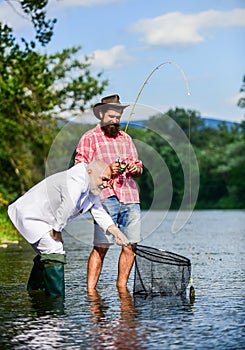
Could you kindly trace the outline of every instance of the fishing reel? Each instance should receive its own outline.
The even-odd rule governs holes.
[[[118,172],[119,174],[123,174],[125,171],[127,167],[127,166],[126,162],[122,161],[121,163],[118,159],[116,163],[119,165],[117,165],[118,167]]]

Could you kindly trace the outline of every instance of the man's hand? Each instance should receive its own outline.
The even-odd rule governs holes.
[[[114,236],[116,240],[116,244],[120,245],[120,246],[129,244],[130,243],[127,238],[119,229],[116,225],[111,225],[107,230],[108,232]]]
[[[62,237],[61,232],[55,231],[54,229],[50,231],[50,234],[51,238],[57,241],[59,241],[63,243],[63,241]]]
[[[126,245],[130,243],[129,242],[126,236],[120,231],[115,237],[116,241],[116,244],[120,246]]]
[[[114,162],[110,164],[110,166],[112,177],[116,177],[114,176],[118,175],[119,171],[118,166],[118,162]]]
[[[134,162],[130,162],[127,167],[128,171],[130,172],[133,177],[137,177],[137,176],[141,175],[142,171],[141,167],[136,165]]]

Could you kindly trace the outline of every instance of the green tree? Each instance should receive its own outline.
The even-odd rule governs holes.
[[[26,191],[31,186],[42,178],[44,174],[44,163],[51,143],[59,128],[58,120],[64,115],[72,116],[83,111],[85,107],[90,107],[90,101],[93,97],[101,94],[108,83],[108,80],[101,80],[101,72],[93,76],[90,72],[91,61],[86,55],[83,60],[76,58],[81,47],[73,47],[51,55],[39,53],[35,48],[36,44],[32,41],[28,43],[24,38],[21,45],[17,41],[11,28],[0,23],[0,131],[1,135],[0,144],[0,193],[6,198],[10,200]],[[36,40],[45,45],[51,39],[54,21],[45,21],[45,12],[40,10],[48,1],[20,1],[25,12],[30,14],[36,30]],[[41,7],[36,7],[37,2]]]
[[[5,0],[7,4],[11,7],[16,11],[17,11],[15,7],[16,3],[20,3],[19,4],[24,14],[19,13],[20,16],[24,16],[31,21],[35,30],[35,37],[36,41],[40,43],[43,46],[47,45],[51,40],[52,36],[53,36],[54,26],[57,21],[56,19],[46,19],[46,13],[45,9],[48,3],[48,0]],[[31,43],[32,47],[36,46],[33,40]],[[26,42],[23,37],[21,41]]]
[[[200,187],[198,203],[198,208],[240,208],[244,207],[244,176],[243,171],[245,163],[244,150],[244,132],[242,128],[239,124],[229,128],[223,121],[217,129],[211,128],[203,128],[200,132],[202,135],[203,140],[206,140],[196,151],[200,169]]]
[[[192,146],[195,151],[199,166],[200,180],[200,185],[199,194],[196,207],[200,209],[207,208],[244,208],[245,204],[245,186],[244,182],[245,156],[245,121],[228,128],[226,123],[221,122],[217,128],[206,127],[197,112],[178,108],[167,112],[166,115],[158,115],[154,116],[147,121],[147,130],[129,128],[130,135],[135,139],[139,139],[154,148],[157,153],[165,162],[171,175],[171,184],[167,178],[157,178],[157,164],[154,159],[150,158],[150,166],[137,181],[141,190],[140,195],[143,209],[149,208],[153,200],[154,192],[154,185],[158,185],[155,191],[166,193],[166,189],[171,186],[173,190],[171,209],[179,209],[183,196],[184,185],[183,162],[189,163],[192,168],[192,163],[188,156],[188,146],[181,136],[180,132],[176,124],[176,122],[188,137],[189,129]],[[167,207],[163,197],[159,202],[155,203],[155,209],[163,209]],[[151,174],[156,173],[154,184]]]
[[[179,137],[180,128],[176,127],[176,122],[171,116],[172,109],[164,115],[162,113],[152,117],[147,121],[143,123],[147,128],[143,130],[135,129],[138,131],[133,131],[129,128],[130,135],[135,139],[139,139],[149,146],[143,148],[141,157],[150,159],[148,166],[148,168],[146,168],[144,163],[144,174],[136,180],[141,190],[140,194],[142,206],[143,209],[149,208],[152,204],[152,209],[168,209],[170,204],[168,199],[171,199],[171,209],[178,209],[182,200],[184,189],[184,178],[181,163],[179,157],[180,153],[183,160],[183,154],[186,153],[186,144],[183,144],[183,139]],[[146,149],[149,147],[155,150],[157,157],[154,156],[154,152]],[[165,171],[165,167],[165,163],[170,174],[170,178]],[[184,115],[183,109],[181,111],[182,115]],[[145,153],[149,151],[149,156]],[[173,190],[173,194],[169,192]],[[185,131],[188,132],[188,127]]]

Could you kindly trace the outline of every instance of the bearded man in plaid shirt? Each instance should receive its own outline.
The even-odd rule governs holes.
[[[117,287],[126,287],[127,283],[134,261],[134,255],[133,250],[136,243],[140,241],[140,204],[138,189],[136,184],[133,178],[141,175],[143,170],[142,163],[138,158],[138,154],[135,146],[130,136],[119,129],[120,125],[120,119],[124,109],[129,105],[122,105],[118,95],[113,95],[102,98],[101,102],[96,104],[93,109],[94,115],[101,121],[98,125],[84,134],[80,140],[76,149],[75,163],[83,162],[90,163],[94,160],[103,160],[110,165],[112,173],[112,181],[110,186],[104,189],[101,193],[100,198],[105,209],[112,218],[114,222],[127,237],[131,244],[123,247],[119,258],[118,269]],[[96,222],[94,224],[94,247],[90,255],[88,262],[88,268],[87,283],[88,291],[95,289],[102,269],[104,258],[110,246],[114,243],[111,238],[106,236]]]

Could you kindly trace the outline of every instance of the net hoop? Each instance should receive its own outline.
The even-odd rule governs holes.
[[[191,260],[183,256],[169,251],[156,248],[147,246],[139,245],[137,245],[135,249],[135,254],[146,259],[150,261],[155,261],[155,259],[157,259],[159,263],[163,263],[171,265],[187,266],[191,266]]]
[[[181,255],[157,248],[140,245],[137,245],[134,250],[135,254],[135,267],[134,280],[133,295],[149,295],[156,296],[154,295],[169,296],[186,296],[186,290],[190,280],[191,274],[191,263],[189,259]]]

